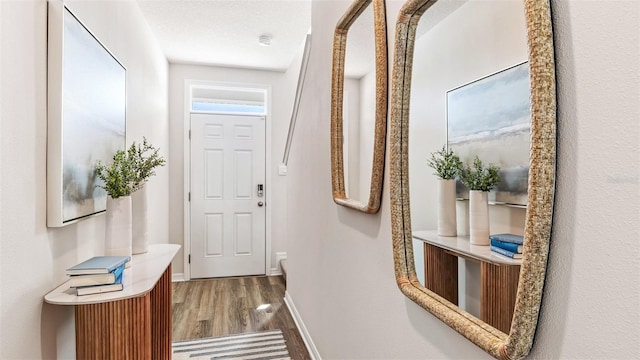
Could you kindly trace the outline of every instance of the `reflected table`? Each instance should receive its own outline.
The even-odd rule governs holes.
[[[437,231],[433,230],[413,231],[413,238],[424,242],[424,257],[425,287],[458,306],[458,258],[462,258],[480,263],[481,275],[481,290],[480,319],[488,324],[505,333],[509,333],[514,309],[520,270],[521,260],[508,258],[490,251],[490,246],[483,246],[471,245],[468,236],[445,237],[437,235]]]

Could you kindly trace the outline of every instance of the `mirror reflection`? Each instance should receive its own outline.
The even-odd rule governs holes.
[[[343,154],[345,189],[346,197],[365,203],[369,198],[372,170],[375,133],[376,107],[376,65],[374,19],[373,4],[369,4],[348,29],[345,55],[343,101]]]
[[[409,174],[411,223],[416,271],[421,284],[490,325],[508,334],[513,313],[521,261],[491,251],[488,238],[484,235],[482,245],[472,245],[469,236],[476,227],[469,219],[476,208],[470,209],[469,189],[458,184],[455,205],[454,236],[439,236],[437,228],[439,207],[438,178],[426,161],[444,146],[458,154],[463,163],[471,165],[476,155],[486,165],[493,164],[500,168],[497,189],[487,194],[488,234],[507,234],[524,235],[529,157],[530,118],[527,32],[523,2],[514,1],[488,2],[484,1],[450,2],[441,1],[425,12],[417,26],[412,73],[409,124]]]

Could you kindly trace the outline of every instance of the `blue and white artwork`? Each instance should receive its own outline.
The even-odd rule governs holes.
[[[98,179],[95,172],[97,162],[110,163],[115,152],[125,147],[126,93],[126,70],[79,21],[65,7],[63,19],[63,41],[62,98],[62,207],[63,222],[68,222],[106,210],[106,194],[103,189],[96,187]]]
[[[495,191],[490,194],[490,200],[501,203],[527,205],[527,199],[531,124],[529,66],[526,62],[454,89],[447,93],[447,115],[448,133],[447,138],[448,146],[460,156],[463,162],[471,163],[476,154],[485,163],[491,163],[500,166],[500,181]],[[468,189],[458,181],[457,188],[457,197],[468,199]]]

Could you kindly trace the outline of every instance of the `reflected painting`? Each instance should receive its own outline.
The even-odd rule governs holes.
[[[500,168],[500,181],[496,189],[489,196],[490,201],[509,204],[527,205],[527,197],[531,128],[529,66],[526,62],[454,89],[447,92],[447,119],[448,129],[447,140],[448,146],[460,156],[463,162],[471,162],[476,155],[485,163],[497,164]],[[458,180],[456,188],[458,198],[468,199],[468,189]]]

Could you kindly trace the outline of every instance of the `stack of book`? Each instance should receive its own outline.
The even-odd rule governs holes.
[[[491,251],[510,258],[515,259],[522,259],[523,241],[523,236],[519,235],[509,234],[496,234],[494,235],[490,235]]]
[[[77,296],[117,291],[123,291],[123,276],[126,262],[130,261],[130,256],[96,256],[72,267],[66,270],[67,274],[70,278],[67,282],[71,288],[75,288]]]

